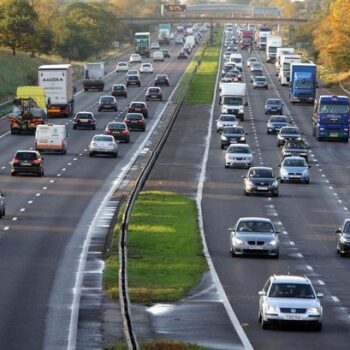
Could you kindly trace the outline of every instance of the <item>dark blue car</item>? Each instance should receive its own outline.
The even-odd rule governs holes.
[[[280,99],[276,98],[268,98],[265,104],[265,114],[275,114],[282,115],[283,113],[283,103]]]

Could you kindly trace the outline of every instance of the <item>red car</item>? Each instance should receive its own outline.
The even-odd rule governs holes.
[[[129,143],[130,139],[130,133],[128,129],[127,124],[124,122],[120,122],[114,121],[116,122],[109,122],[104,131],[104,134],[109,135],[113,135],[115,140],[122,141],[126,142],[124,143]]]
[[[146,101],[153,100],[158,100],[162,101],[163,97],[162,91],[160,87],[149,87],[147,90],[145,95]]]
[[[140,113],[127,113],[124,119],[124,123],[127,125],[129,130],[140,130],[145,131],[146,129],[146,124],[144,116]]]
[[[133,112],[138,113],[142,113],[145,118],[148,118],[148,110],[147,105],[145,102],[141,101],[131,101],[131,102],[128,107],[128,113],[132,113]]]

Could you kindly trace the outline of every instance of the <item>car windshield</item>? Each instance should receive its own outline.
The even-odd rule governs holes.
[[[156,79],[167,79],[167,75],[158,75],[157,74]]]
[[[152,66],[149,64],[143,64],[143,67],[145,68],[149,68]]]
[[[267,100],[266,104],[269,105],[281,105],[281,101],[276,99],[271,100],[273,99],[269,100]]]
[[[101,102],[113,102],[114,100],[114,98],[112,97],[103,97],[102,99],[101,97]]]
[[[139,79],[138,76],[134,75],[130,75],[132,76],[129,76],[129,80],[138,80]]]
[[[136,120],[141,119],[143,118],[142,114],[127,114],[126,118],[129,119],[131,119]]]
[[[238,224],[237,231],[240,232],[253,232],[266,233],[266,232],[270,233],[274,233],[275,231],[273,226],[270,222],[266,221],[262,221],[252,220],[250,221],[242,221]]]
[[[315,295],[312,288],[309,284],[293,283],[273,283],[271,286],[268,296],[270,297],[277,298],[294,298],[311,299],[315,299]]]
[[[343,233],[350,234],[350,221],[347,221],[344,226],[343,231]]]
[[[344,103],[343,104],[327,103],[329,104],[322,103],[320,106],[320,113],[325,114],[344,114],[349,113],[349,105]]]
[[[307,165],[305,159],[290,159],[286,158],[283,163],[284,166],[297,167],[306,167]]]
[[[149,87],[148,92],[153,93],[158,93],[160,90],[157,88],[150,88]]]
[[[224,130],[224,134],[238,134],[242,135],[244,134],[244,130],[241,128],[233,128],[225,127]]]
[[[77,114],[76,118],[83,119],[91,119],[93,118],[91,114],[89,113],[81,113]]]
[[[122,130],[126,129],[126,125],[123,123],[111,123],[109,124],[108,124],[107,128],[109,129],[118,130]]]
[[[256,81],[265,82],[267,79],[264,77],[256,77],[255,79]]]
[[[222,121],[227,122],[237,122],[237,118],[235,116],[227,115],[228,116],[224,115],[226,116],[221,116],[220,119],[221,123]]]
[[[117,86],[116,84],[114,87],[113,85],[113,90],[123,90],[124,88],[124,86],[119,85]]]
[[[283,128],[282,130],[281,128],[281,132],[282,134],[295,135],[299,135],[299,130],[294,128]]]
[[[95,136],[93,139],[93,141],[109,142],[112,142],[114,140],[113,137],[107,136]]]
[[[287,123],[287,119],[283,117],[278,117],[274,116],[276,117],[271,117],[270,120],[270,122],[275,123]]]
[[[131,107],[134,108],[144,108],[145,107],[143,103],[132,103]]]
[[[118,63],[119,66],[126,66],[128,64],[124,63],[120,62],[122,63]]]
[[[304,80],[304,79],[302,80],[297,80],[295,83],[296,88],[300,88],[309,89],[313,88],[314,84],[313,81],[308,80]]]
[[[36,153],[32,152],[19,152],[21,153],[17,153],[15,158],[19,160],[34,160],[38,158]]]
[[[273,178],[275,177],[274,173],[272,169],[251,169],[249,172],[249,178]]]
[[[138,71],[136,70],[129,70],[128,73],[128,75],[137,75],[138,73]]]
[[[227,151],[227,153],[237,153],[250,154],[251,152],[249,148],[250,147],[236,146],[234,147],[229,147]]]
[[[225,96],[223,100],[223,104],[228,105],[240,106],[243,105],[243,98],[239,97],[233,97]]]

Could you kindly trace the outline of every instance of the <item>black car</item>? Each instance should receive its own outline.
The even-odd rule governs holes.
[[[131,112],[137,113],[141,113],[146,118],[148,118],[148,110],[147,105],[145,102],[139,101],[133,101],[129,104],[128,109],[128,113],[133,113]]]
[[[139,88],[141,85],[141,81],[139,76],[137,75],[128,75],[126,79],[126,85],[127,87],[131,85],[137,85]]]
[[[103,110],[109,110],[116,111],[118,110],[116,98],[113,96],[109,96],[109,95],[107,96],[101,96],[99,99],[98,108],[98,112],[100,112]]]
[[[157,100],[161,101],[163,100],[163,96],[162,91],[160,87],[149,87],[146,92],[145,97],[146,101],[153,100]]]
[[[163,53],[164,58],[170,58],[171,57],[169,51],[167,49],[163,49],[161,50]]]
[[[223,149],[233,143],[246,143],[246,134],[243,127],[237,126],[233,127],[224,127],[222,132],[221,135],[221,149]]]
[[[287,141],[291,140],[295,140],[299,141],[302,140],[302,136],[300,130],[297,128],[299,127],[289,126],[285,126],[280,129],[277,135],[277,146],[279,147],[283,146],[286,142]]]
[[[282,154],[283,158],[291,156],[299,156],[305,158],[306,161],[308,161],[309,153],[309,146],[307,145],[306,144],[304,140],[288,140],[284,145],[282,149]]]
[[[84,128],[95,130],[96,128],[96,119],[94,118],[94,114],[91,112],[86,111],[77,112],[73,119],[73,129]]]
[[[182,51],[180,51],[177,56],[177,59],[187,59],[187,55],[186,52]]]
[[[244,180],[244,194],[247,196],[254,193],[257,194],[261,193],[265,193],[270,194],[277,197],[279,193],[278,190],[279,188],[278,179],[275,174],[273,169],[269,167],[251,167],[248,171],[246,175],[243,176]]]
[[[129,130],[138,130],[145,131],[146,129],[146,125],[144,115],[143,117],[142,113],[127,113],[124,119],[124,123],[127,125]]]
[[[125,85],[123,84],[114,84],[112,87],[111,91],[111,95],[115,97],[123,97],[127,98],[127,89]]]
[[[122,141],[126,142],[124,143],[129,143],[130,139],[130,134],[127,126],[125,122],[120,122],[114,121],[116,122],[109,122],[104,131],[104,134],[113,136],[115,140]]]
[[[164,85],[166,86],[170,86],[170,82],[167,74],[157,74],[155,78],[155,82],[154,85],[156,86],[160,86]]]
[[[5,195],[1,190],[0,193],[0,217],[1,219],[4,215],[5,217],[6,207],[6,202]]]
[[[16,152],[16,153],[13,159],[10,164],[11,164],[11,176],[14,176],[20,173],[27,174],[34,174],[40,177],[44,174],[43,159],[38,151],[32,150],[20,150]]]
[[[350,253],[350,219],[345,219],[341,227],[339,227],[336,231],[336,250],[338,254],[343,257],[349,253]]]
[[[282,127],[287,126],[288,126],[289,122],[290,122],[288,117],[286,116],[278,115],[274,115],[270,117],[267,122],[267,134],[276,134]]]

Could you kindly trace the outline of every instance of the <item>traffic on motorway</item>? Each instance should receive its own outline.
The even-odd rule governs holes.
[[[318,90],[316,65],[309,62],[293,48],[284,47],[281,35],[265,27],[225,24],[221,61],[222,69],[216,95],[219,106],[214,109],[216,119],[209,153],[206,184],[204,192],[203,213],[206,236],[210,252],[229,300],[255,349],[294,348],[328,348],[332,341],[340,348],[346,348],[347,333],[343,331],[349,324],[349,305],[344,284],[332,274],[339,276],[347,269],[347,260],[337,261],[337,256],[347,256],[349,241],[345,177],[339,184],[340,175],[335,178],[327,164],[339,164],[341,156],[348,151],[350,109],[349,98]],[[324,322],[327,326],[318,342],[308,333],[313,330],[322,331]],[[255,324],[262,328],[283,331],[261,334]],[[342,294],[344,305],[340,306],[340,298],[332,294],[331,290]],[[234,261],[228,260],[224,250],[229,251]],[[217,232],[226,232],[230,234],[217,236]],[[338,185],[337,193],[331,181]],[[238,80],[237,70],[243,78]],[[300,333],[288,332],[292,328]]]

